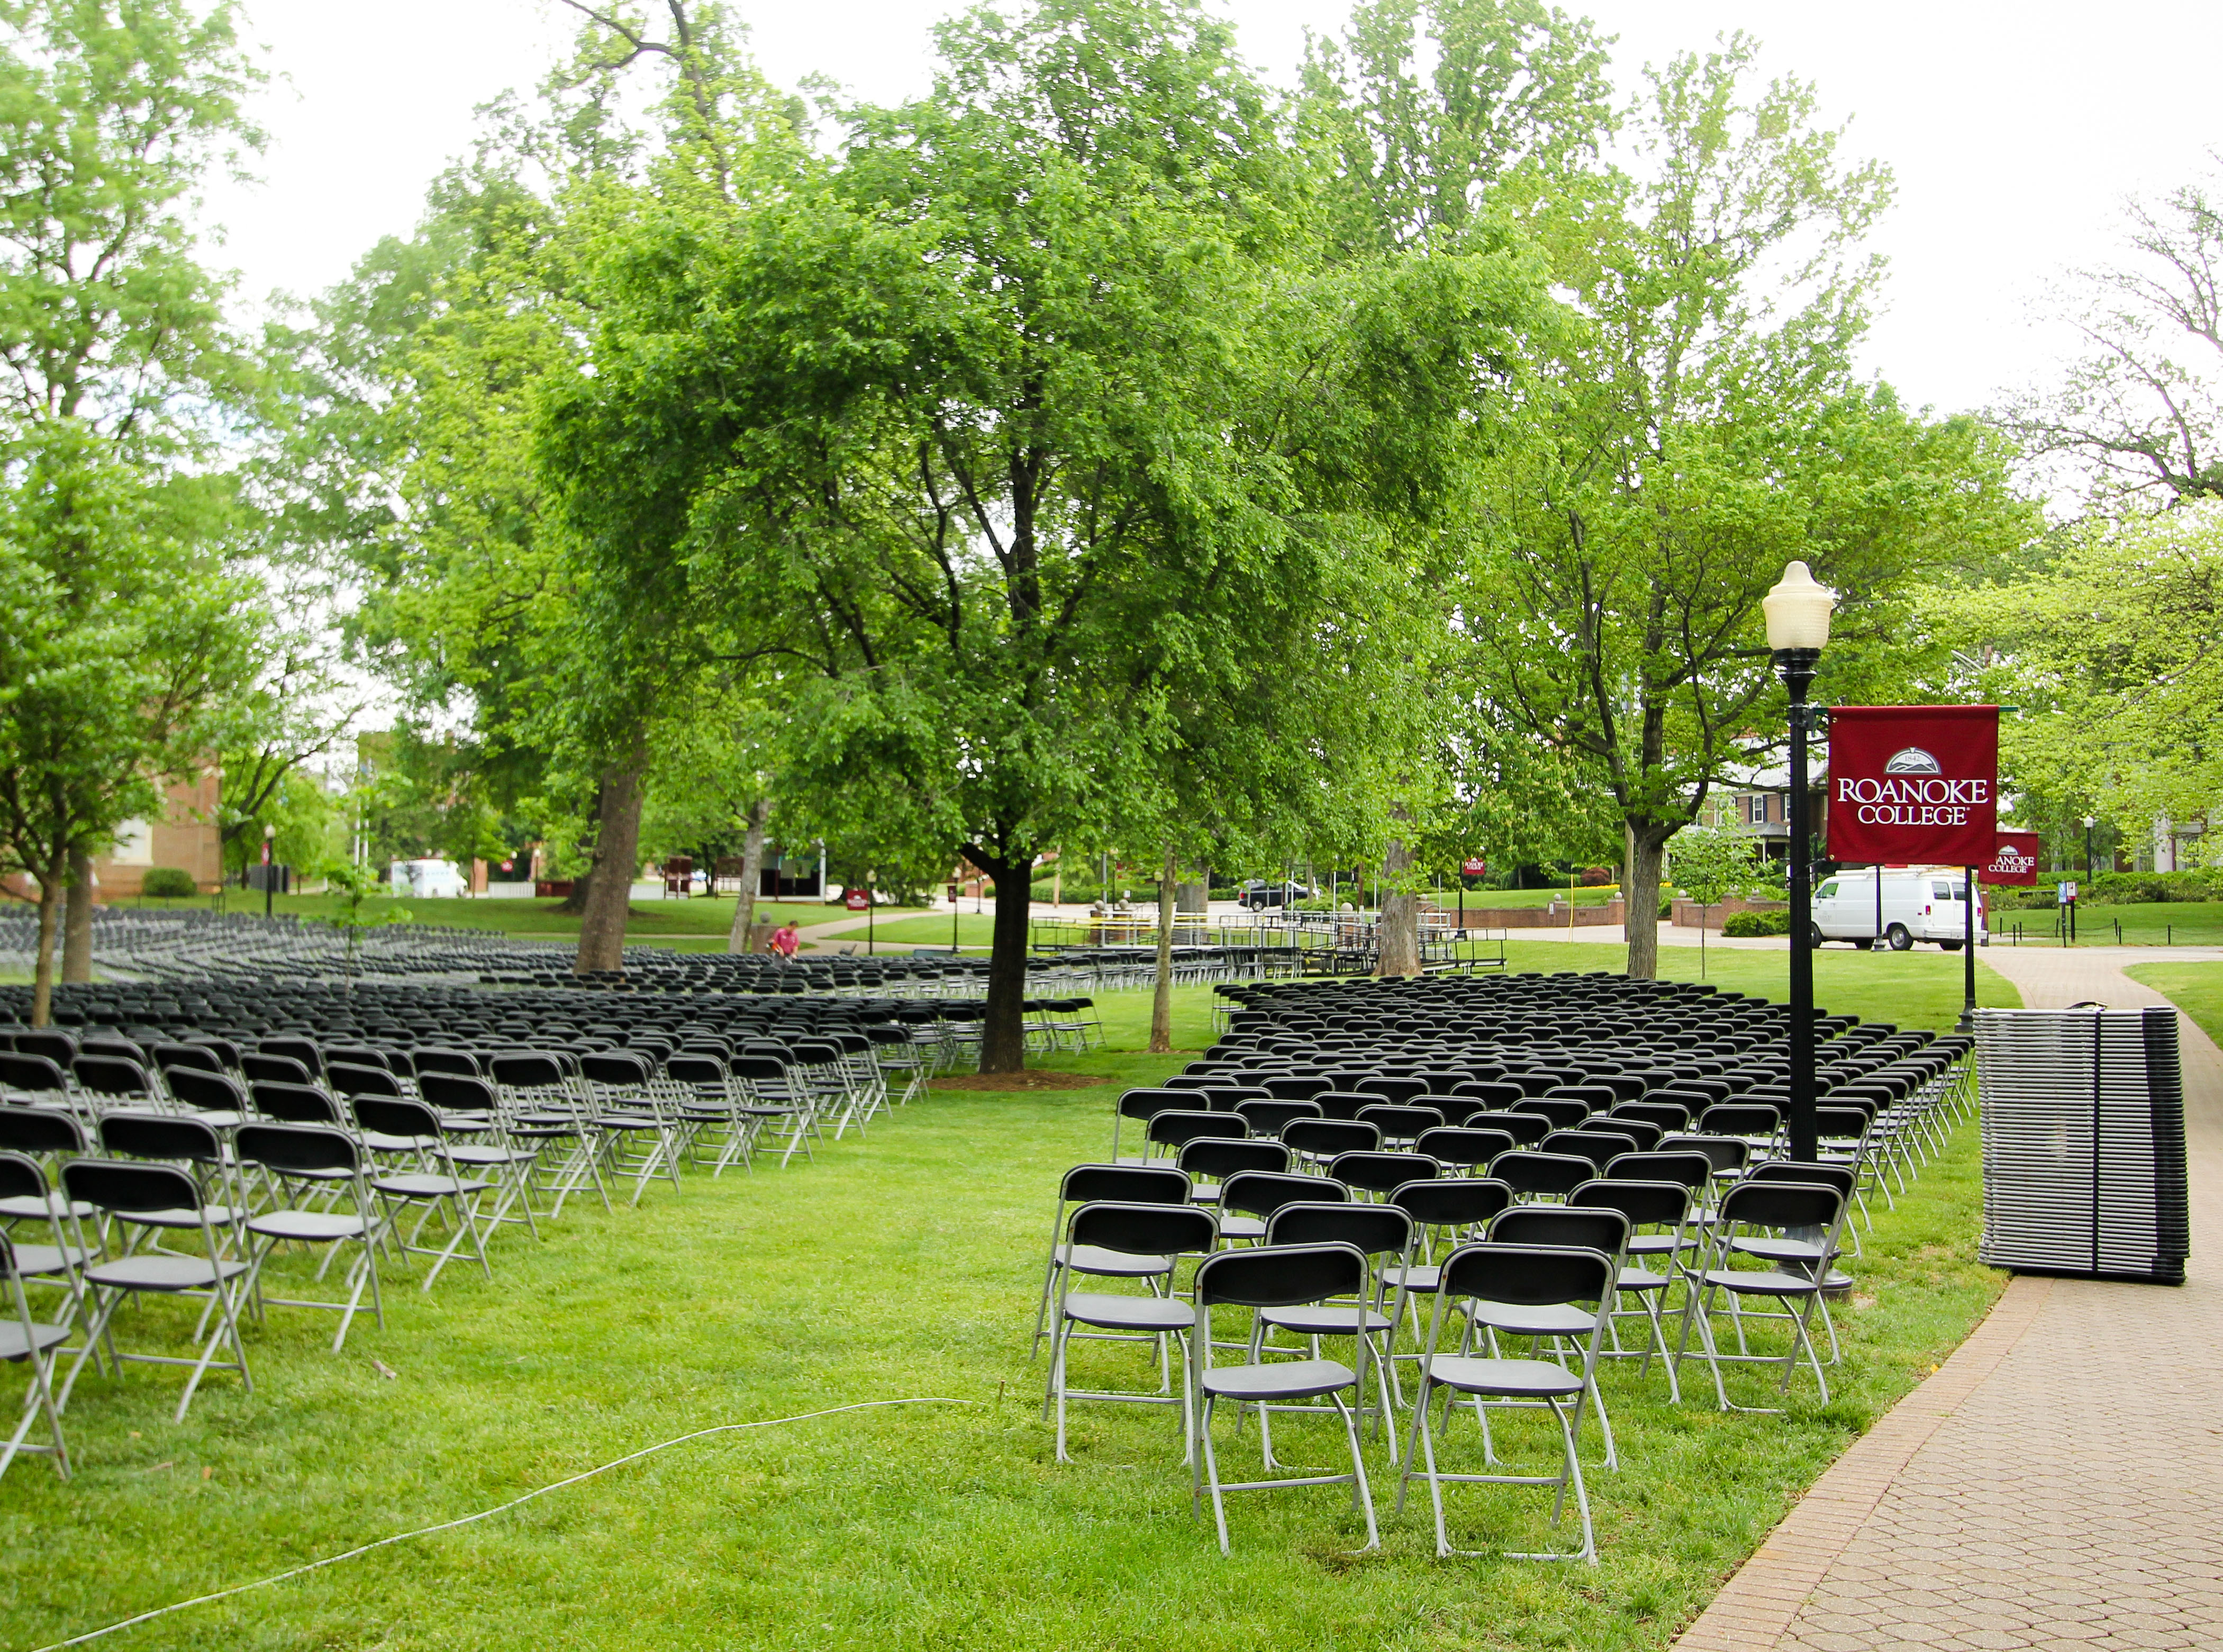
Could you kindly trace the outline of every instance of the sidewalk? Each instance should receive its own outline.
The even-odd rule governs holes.
[[[2223,1240],[2223,1053],[2187,1018],[2182,1021],[2195,1249],[2182,1288],[2018,1276],[1968,1340],[1824,1473],[1676,1645],[1691,1652],[1868,1652],[1868,1649],[2187,1649],[2223,1646],[2223,1263],[2213,1248]],[[2214,949],[1992,947],[1983,962],[2015,983],[2031,1007],[2059,1007],[2088,999],[2129,1008],[2168,1001],[2119,973],[2125,964],[2217,957]]]

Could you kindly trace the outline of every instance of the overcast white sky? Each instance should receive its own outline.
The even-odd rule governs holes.
[[[1765,41],[1766,66],[1816,82],[1832,118],[1853,117],[1851,150],[1883,159],[1898,174],[1899,203],[1873,243],[1892,261],[1886,312],[1870,338],[1867,363],[1916,401],[1950,409],[1974,407],[2043,371],[2046,346],[2027,326],[2025,300],[2061,267],[2110,256],[2119,203],[2127,192],[2157,192],[2192,175],[2223,136],[2214,78],[2223,57],[2223,4],[2215,0],[2155,0],[2123,10],[2042,1],[1914,0],[1596,0],[1568,6],[1617,35],[1616,73],[1631,86],[1641,65],[1740,28]],[[274,86],[259,112],[274,138],[256,188],[214,190],[208,205],[230,237],[217,260],[238,267],[245,293],[309,292],[336,281],[379,236],[410,228],[430,178],[469,144],[473,106],[510,87],[530,89],[570,36],[571,16],[551,0],[250,0],[249,39],[269,47],[268,66],[291,83]],[[776,8],[740,2],[764,68],[783,84],[819,72],[876,99],[924,90],[930,74],[930,23],[955,7],[945,0],[821,0]],[[1348,0],[1218,0],[1255,65],[1284,80],[1300,53],[1303,29],[1336,30]]]

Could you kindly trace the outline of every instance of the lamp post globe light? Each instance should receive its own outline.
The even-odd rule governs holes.
[[[1790,778],[1788,863],[1791,1021],[1788,1124],[1792,1159],[1812,1162],[1818,1159],[1815,1107],[1816,1058],[1812,974],[1811,856],[1807,741],[1813,711],[1806,698],[1829,634],[1836,594],[1815,582],[1804,561],[1792,561],[1762,603],[1769,650],[1789,693]]]

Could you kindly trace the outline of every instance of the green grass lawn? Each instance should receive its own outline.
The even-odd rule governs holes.
[[[1867,1241],[1829,1405],[1804,1380],[1780,1418],[1668,1405],[1661,1377],[1618,1364],[1604,1379],[1626,1466],[1590,1475],[1604,1563],[1596,1569],[1435,1558],[1424,1520],[1391,1517],[1396,1489],[1378,1443],[1369,1447],[1385,1549],[1357,1558],[1357,1522],[1332,1488],[1233,1497],[1231,1560],[1190,1512],[1173,1416],[1162,1409],[1075,1403],[1071,1466],[1055,1464],[1028,1346],[1053,1187],[1065,1167],[1106,1151],[1112,1087],[1019,1095],[941,1091],[805,1166],[652,1189],[638,1209],[579,1209],[538,1245],[511,1232],[495,1244],[494,1282],[452,1267],[429,1296],[392,1279],[385,1330],[361,1321],[343,1356],[330,1354],[331,1316],[276,1308],[249,1338],[257,1390],[212,1377],[182,1427],[167,1421],[181,1374],[150,1367],[83,1381],[67,1418],[78,1472],[67,1485],[34,1460],[0,1479],[0,1644],[32,1648],[156,1606],[469,1512],[690,1430],[866,1400],[933,1394],[975,1403],[864,1412],[691,1442],[500,1516],[118,1635],[117,1648],[1616,1648],[1665,1645],[1831,1459],[1965,1336],[2001,1283],[1974,1259],[1981,1202],[1970,1130]],[[1473,1548],[1536,1538],[1546,1498],[1467,1487],[1452,1491],[1455,1540]],[[1952,1009],[1920,956],[1886,955],[1863,986],[1876,1014],[1914,1025]],[[1173,1063],[1128,1050],[1055,1057],[1044,1064],[1143,1082]],[[158,1303],[120,1325],[129,1345],[181,1346],[190,1310]],[[1130,1385],[1144,1376],[1135,1352],[1094,1347],[1075,1355],[1079,1379]],[[1335,1441],[1319,1423],[1276,1423],[1286,1460],[1332,1464]],[[1115,1044],[1143,1042],[1149,997],[1121,993],[1101,1004]],[[1211,1037],[1207,991],[1178,994],[1174,1042],[1193,1050]],[[1222,1462],[1237,1474],[1256,1459],[1225,1429]],[[1537,1444],[1540,1433],[1510,1426],[1501,1445]],[[1851,1007],[1851,975],[1823,996]]]
[[[2133,965],[2124,973],[2164,994],[2214,1039],[2223,1041],[2223,962]]]
[[[2115,944],[2119,939],[2125,945],[2223,945],[2223,902],[2170,902],[2119,905],[2083,904],[2078,913],[2078,944]],[[2051,908],[2029,911],[2001,911],[1991,920],[1995,931],[2003,933],[2018,921],[2023,927],[2025,943],[2054,943],[2056,911]]]

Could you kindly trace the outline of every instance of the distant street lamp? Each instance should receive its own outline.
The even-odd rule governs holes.
[[[1790,1158],[1813,1163],[1818,1159],[1815,1095],[1816,1055],[1811,952],[1810,806],[1807,747],[1812,709],[1806,697],[1828,640],[1835,595],[1814,581],[1805,562],[1793,561],[1762,602],[1768,646],[1789,692],[1790,777],[1788,864],[1791,1018],[1788,1124]]]
[[[275,832],[274,824],[266,824],[264,828],[264,840],[262,852],[262,862],[266,899],[266,919],[273,916],[273,894],[274,885],[274,869],[273,864],[273,842]]]

